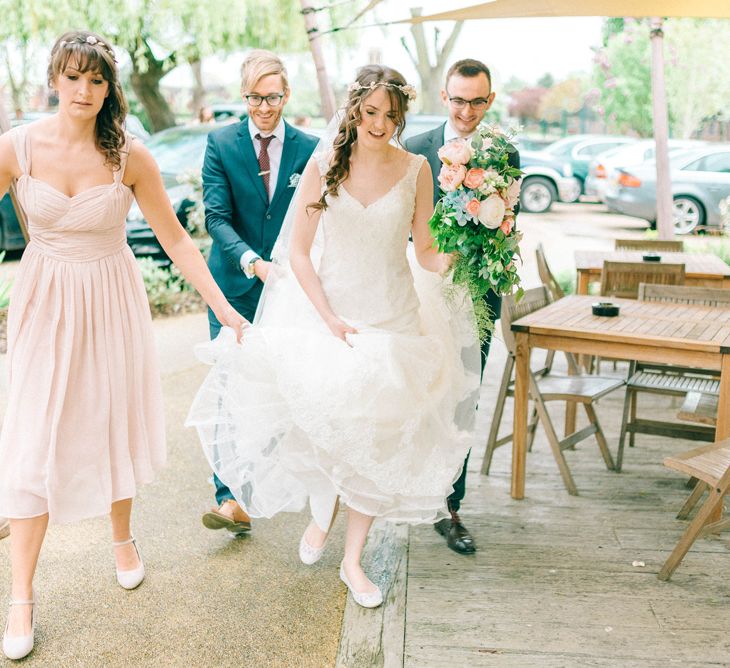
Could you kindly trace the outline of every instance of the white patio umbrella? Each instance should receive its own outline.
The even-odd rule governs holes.
[[[662,17],[730,18],[730,0],[494,0],[475,5],[424,16],[413,17],[400,22],[407,23],[434,21],[500,18],[576,16],[635,17],[652,17],[652,76],[654,133],[656,144],[657,188],[657,228],[661,239],[670,239],[673,235],[672,200],[668,152],[668,116],[664,78]]]

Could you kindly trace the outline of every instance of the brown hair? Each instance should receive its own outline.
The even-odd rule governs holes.
[[[119,80],[114,54],[107,41],[97,34],[87,31],[70,31],[61,36],[53,46],[47,73],[48,82],[51,86],[71,61],[73,67],[80,72],[98,72],[108,83],[108,94],[96,118],[95,135],[96,148],[105,156],[105,163],[117,171],[121,166],[120,154],[126,142],[124,123],[128,110],[128,105]]]
[[[482,62],[475,59],[464,59],[456,62],[451,66],[447,72],[446,79],[446,84],[454,73],[467,78],[477,77],[481,73],[485,74],[490,85],[490,90],[492,83],[491,74],[487,65]]]
[[[325,191],[318,202],[310,204],[306,209],[325,210],[328,206],[326,198],[338,196],[338,187],[349,177],[352,147],[357,138],[357,127],[362,122],[361,106],[378,86],[383,86],[389,94],[392,111],[396,116],[396,140],[400,142],[400,137],[405,127],[405,117],[408,107],[409,96],[403,88],[408,86],[405,78],[395,69],[373,64],[359,68],[355,81],[350,87],[341,122],[333,143],[334,151],[328,170],[324,177]]]

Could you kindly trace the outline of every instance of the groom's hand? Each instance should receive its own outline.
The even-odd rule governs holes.
[[[270,262],[261,259],[257,259],[253,266],[255,275],[263,282],[265,283],[269,273],[270,266]]]

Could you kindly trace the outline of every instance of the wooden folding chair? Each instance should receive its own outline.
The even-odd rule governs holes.
[[[711,521],[713,516],[721,505],[725,495],[730,489],[730,439],[725,439],[710,445],[701,447],[664,460],[664,465],[683,474],[688,475],[698,480],[696,487],[678,514],[678,519],[686,519],[707,490],[707,498],[687,528],[658,574],[658,578],[665,581],[669,579],[697,538],[712,533],[716,533],[730,526],[730,519]]]
[[[704,396],[703,405],[716,401],[719,394],[719,371],[698,369],[671,365],[637,363],[633,360],[629,366],[617,457],[617,467],[621,471],[626,437],[628,433],[630,447],[634,446],[636,433],[641,433],[708,442],[715,441],[715,427],[710,421],[688,420],[698,424],[688,425],[667,421],[638,419],[638,393],[648,393],[689,398],[690,394],[695,398],[699,394]],[[730,289],[646,284],[639,285],[638,300],[682,304],[695,304],[716,307],[730,307]],[[696,411],[689,406],[684,413],[690,415]]]
[[[684,243],[680,240],[663,240],[641,239],[615,239],[615,250],[626,250],[645,251],[658,252],[662,251],[667,252],[684,252]]]
[[[649,283],[667,285],[683,285],[685,281],[685,264],[671,264],[644,262],[624,262],[604,261],[602,271],[600,295],[606,296],[637,299],[640,283]]]
[[[621,387],[625,382],[621,379],[582,375],[563,376],[550,373],[542,375],[530,368],[529,377],[529,396],[534,405],[532,417],[528,428],[528,439],[531,446],[538,419],[542,424],[565,485],[570,494],[577,495],[577,489],[563,452],[583,440],[594,434],[607,469],[614,470],[615,466],[594,408],[595,400]],[[502,299],[501,326],[504,341],[508,351],[508,357],[495,407],[481,472],[488,474],[494,452],[499,446],[512,441],[513,434],[499,438],[499,430],[506,398],[514,396],[514,384],[513,373],[515,361],[516,343],[511,330],[512,322],[549,304],[551,300],[547,287],[543,286],[527,291],[518,303],[512,295]],[[579,403],[583,405],[589,422],[587,427],[559,439],[545,404],[555,401]]]

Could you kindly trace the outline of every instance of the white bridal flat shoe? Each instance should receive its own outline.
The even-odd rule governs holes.
[[[4,632],[2,645],[4,654],[8,659],[15,660],[22,659],[32,652],[34,647],[35,615],[34,600],[19,601],[11,600],[9,606],[33,605],[31,613],[31,634],[24,636],[8,636],[8,621]]]
[[[138,587],[144,579],[145,575],[145,569],[141,554],[134,538],[133,537],[125,541],[113,542],[113,547],[118,547],[126,545],[130,543],[134,545],[139,561],[139,566],[131,570],[124,570],[116,569],[116,575],[119,585],[125,589],[132,590]]]
[[[350,583],[345,572],[343,563],[340,567],[340,578],[348,588],[352,595],[356,603],[365,608],[375,608],[379,606],[383,603],[383,597],[380,588],[376,587],[376,591],[372,592],[357,592]]]
[[[310,545],[306,540],[306,529],[300,540],[299,547],[299,557],[302,562],[307,565],[312,565],[318,561],[319,561],[326,547],[327,541],[329,537],[329,532],[325,540],[325,541],[320,548],[316,548]]]

